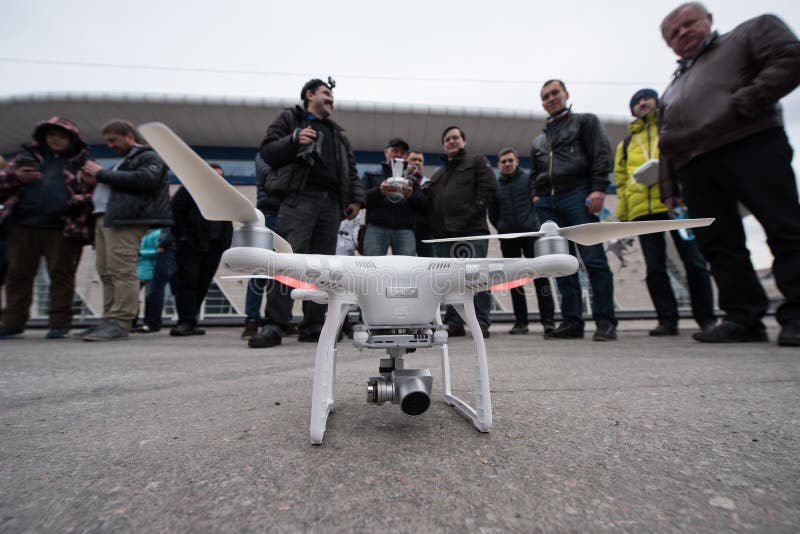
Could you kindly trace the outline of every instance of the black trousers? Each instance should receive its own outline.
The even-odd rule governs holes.
[[[655,233],[638,236],[647,268],[646,284],[655,308],[659,322],[677,326],[679,317],[676,297],[672,288],[667,268],[667,252],[666,233]],[[696,240],[683,240],[676,230],[668,233],[671,237],[685,268],[690,296],[693,317],[701,327],[714,322],[713,297],[711,278],[706,261],[699,249]],[[653,216],[643,217],[635,220],[666,220],[670,217],[665,213]]]
[[[295,253],[335,255],[336,246],[341,217],[341,208],[339,199],[333,193],[319,192],[302,192],[293,205],[285,202],[280,207],[275,231],[289,243]],[[290,295],[292,288],[281,283],[270,280],[267,284],[267,301],[265,309],[265,322],[286,328],[291,320],[293,303]],[[321,326],[325,319],[326,306],[303,300],[303,319],[299,327]]]
[[[184,242],[178,241],[176,245],[175,255],[177,267],[175,279],[176,285],[175,297],[179,323],[184,323],[196,325],[201,305],[205,298],[219,264],[221,256],[227,248],[222,240],[210,240],[209,251],[200,251],[193,248]]]
[[[554,323],[555,307],[550,284],[548,278],[536,278],[534,284],[540,315],[541,323]],[[536,238],[531,237],[521,238],[500,240],[501,251],[504,258],[516,258],[521,257],[534,258],[534,246]],[[527,284],[510,290],[516,324],[528,325],[528,310],[526,296]]]
[[[758,220],[764,228],[769,246],[774,257],[773,272],[778,288],[786,298],[777,311],[777,318],[780,324],[800,320],[800,206],[794,173],[791,166],[792,149],[782,128],[772,128],[695,158],[677,172],[691,217],[713,217],[717,220],[709,227],[694,229],[701,251],[709,263],[719,291],[719,307],[725,312],[728,319],[746,326],[755,326],[765,314],[769,303],[752,265],[737,201],[741,202]]]

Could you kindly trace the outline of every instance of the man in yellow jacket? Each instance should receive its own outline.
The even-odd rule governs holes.
[[[658,94],[654,89],[640,89],[631,97],[630,108],[635,120],[629,125],[630,135],[617,146],[614,171],[618,198],[616,213],[620,221],[665,220],[670,218],[667,207],[661,202],[658,180],[658,129],[656,113]],[[677,302],[667,269],[666,241],[663,233],[642,235],[639,239],[647,268],[646,283],[658,317],[658,326],[648,333],[652,336],[678,336],[678,313]],[[671,236],[686,270],[693,316],[703,330],[715,324],[710,273],[695,241],[672,230]]]

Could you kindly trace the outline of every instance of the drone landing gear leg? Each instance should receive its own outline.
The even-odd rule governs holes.
[[[328,303],[327,316],[321,332],[316,352],[315,361],[310,428],[310,435],[312,444],[317,445],[321,444],[325,433],[327,418],[334,405],[334,394],[336,345],[338,333],[350,308],[353,303],[332,297]]]
[[[474,383],[475,409],[465,402],[452,394],[450,378],[450,369],[447,343],[442,346],[442,359],[444,390],[444,396],[447,404],[453,406],[463,415],[472,422],[476,429],[482,432],[489,432],[492,424],[491,400],[488,373],[488,366],[484,339],[476,315],[473,301],[471,300],[451,303],[470,329],[473,338],[475,351],[474,356]]]

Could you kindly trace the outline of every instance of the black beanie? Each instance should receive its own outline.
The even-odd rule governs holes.
[[[632,115],[634,111],[634,107],[639,100],[645,97],[653,97],[658,103],[658,94],[656,90],[649,88],[645,88],[637,91],[632,97],[629,104]]]

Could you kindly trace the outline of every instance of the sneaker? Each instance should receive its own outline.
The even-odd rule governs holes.
[[[194,325],[187,323],[180,323],[175,327],[170,330],[170,336],[180,336],[178,337],[197,335],[205,335],[205,330],[201,329]]]
[[[649,331],[649,336],[659,337],[666,336],[678,336],[679,334],[677,326],[673,324],[664,322],[659,322],[659,324],[653,329]]]
[[[25,330],[21,328],[19,329],[12,329],[4,327],[0,327],[0,339],[9,339],[20,334]]]
[[[546,335],[546,339],[579,339],[584,337],[584,330],[582,327],[565,322],[562,322],[558,327],[553,330],[550,334]]]
[[[616,326],[612,324],[604,324],[602,325],[598,325],[596,330],[593,336],[593,341],[613,341],[617,340]]]
[[[515,323],[509,331],[509,334],[514,335],[526,334],[529,333],[529,329],[528,325],[523,324]]]
[[[259,332],[251,337],[248,342],[248,346],[251,348],[267,348],[282,344],[282,329],[276,325],[268,324],[263,326]]]
[[[466,332],[465,328],[463,324],[456,325],[454,324],[450,324],[447,329],[448,333],[448,337],[462,337],[466,336]]]
[[[94,326],[93,326],[72,334],[71,337],[74,339],[83,339],[85,336],[90,334],[102,327],[106,323],[100,323]]]
[[[778,346],[784,346],[795,347],[800,346],[800,321],[790,321],[782,326],[778,339]]]
[[[255,319],[250,319],[246,321],[245,328],[241,335],[241,339],[249,339],[253,336],[258,333],[259,329],[259,321]]]
[[[692,335],[693,339],[703,342],[714,343],[749,342],[767,342],[768,340],[764,324],[759,322],[756,326],[749,328],[733,321],[725,320],[719,324],[696,333]]]
[[[51,328],[48,332],[45,337],[47,339],[63,339],[68,337],[70,328],[66,327],[60,328]]]
[[[313,325],[309,325],[303,326],[298,329],[298,342],[309,342],[314,343],[318,342],[322,329],[322,325]]]
[[[555,331],[555,324],[553,320],[549,320],[545,319],[541,321],[543,322],[542,323],[544,335],[546,337],[551,334]]]
[[[481,332],[484,339],[488,339],[490,336],[490,326],[481,324],[480,327]]]
[[[111,322],[103,324],[91,333],[83,336],[82,339],[87,342],[102,341],[112,341],[116,340],[127,339],[129,336],[128,332],[115,323]]]

